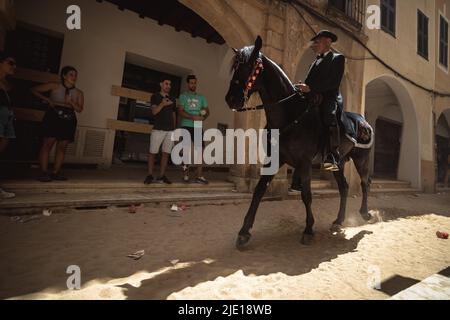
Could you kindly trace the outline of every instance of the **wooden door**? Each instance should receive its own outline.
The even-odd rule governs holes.
[[[450,139],[442,136],[436,135],[436,145],[437,149],[436,150],[437,154],[436,158],[437,162],[437,179],[439,183],[443,183],[448,172],[449,166]]]
[[[400,152],[400,145],[402,129],[402,124],[383,119],[377,119],[376,124],[376,137],[375,146],[374,169],[374,175],[378,177],[391,178],[396,179],[397,175]]]

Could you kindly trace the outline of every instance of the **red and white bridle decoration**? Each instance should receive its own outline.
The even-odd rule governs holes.
[[[264,69],[263,62],[261,58],[257,58],[253,70],[248,79],[245,85],[244,94],[244,98],[246,103],[247,102],[249,98],[248,94],[249,92],[253,87],[258,77],[262,72]]]

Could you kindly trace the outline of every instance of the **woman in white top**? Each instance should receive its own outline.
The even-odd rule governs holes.
[[[77,123],[76,113],[82,113],[84,106],[84,96],[82,91],[76,88],[76,84],[78,73],[76,69],[70,66],[65,66],[61,72],[61,83],[49,83],[38,86],[32,89],[32,93],[39,98],[48,103],[49,108],[44,117],[42,124],[42,132],[44,140],[39,156],[40,166],[42,172],[38,180],[42,182],[49,182],[53,180],[64,181],[68,179],[61,175],[60,171],[64,161],[68,144],[74,142]],[[52,172],[48,173],[49,154],[56,143],[56,149],[55,164]],[[49,92],[49,97],[42,94]]]

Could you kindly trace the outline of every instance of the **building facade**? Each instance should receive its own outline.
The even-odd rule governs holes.
[[[75,3],[67,0],[53,1],[2,0],[0,4],[3,46],[7,45],[7,35],[19,25],[55,33],[63,40],[60,65],[75,65],[80,72],[79,87],[85,92],[86,110],[80,115],[77,139],[69,151],[70,161],[92,163],[108,166],[113,162],[119,131],[147,132],[140,124],[125,124],[117,119],[123,97],[144,100],[148,97],[140,91],[124,91],[123,84],[125,64],[130,64],[172,74],[182,79],[188,74],[196,73],[200,80],[200,90],[208,100],[213,114],[206,124],[208,128],[223,126],[230,128],[262,128],[266,122],[263,112],[235,114],[228,109],[224,100],[230,78],[229,69],[233,49],[253,44],[257,35],[262,35],[264,42],[263,53],[280,64],[292,81],[303,80],[315,56],[309,48],[311,36],[320,29],[331,29],[341,38],[334,48],[347,57],[346,71],[341,89],[345,100],[346,110],[364,114],[377,132],[377,140],[372,154],[372,175],[408,181],[415,187],[428,192],[434,191],[437,179],[436,160],[436,139],[448,147],[450,135],[450,79],[448,61],[448,22],[450,18],[450,0],[305,0],[301,1],[261,0],[179,0],[180,4],[208,23],[224,41],[214,41],[196,36],[194,27],[187,33],[176,23],[164,23],[163,18],[146,18],[145,7],[142,12],[132,6],[133,1],[105,1],[83,0],[75,1],[81,9],[82,30],[67,30],[67,7]],[[245,165],[231,167],[230,177],[242,191],[249,191],[256,185],[259,171],[257,166]],[[372,4],[381,9],[381,29],[370,29],[366,22],[373,14],[367,10]],[[271,193],[284,193],[287,189],[286,169],[282,169],[272,184]],[[18,77],[27,78],[55,79],[55,74],[20,69]],[[354,167],[348,164],[347,176],[354,192],[358,190],[359,184]],[[23,117],[32,117],[23,110],[18,110]],[[186,24],[194,24],[199,22],[186,19]],[[185,83],[180,81],[180,90],[185,90]],[[256,95],[250,103],[259,103]]]

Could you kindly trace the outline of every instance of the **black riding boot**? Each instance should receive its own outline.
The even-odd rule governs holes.
[[[329,132],[330,130],[328,149],[328,151],[324,161],[324,169],[328,171],[339,171],[339,166],[338,166],[340,159],[339,152],[338,150],[340,142],[339,129],[338,127],[330,127]]]

